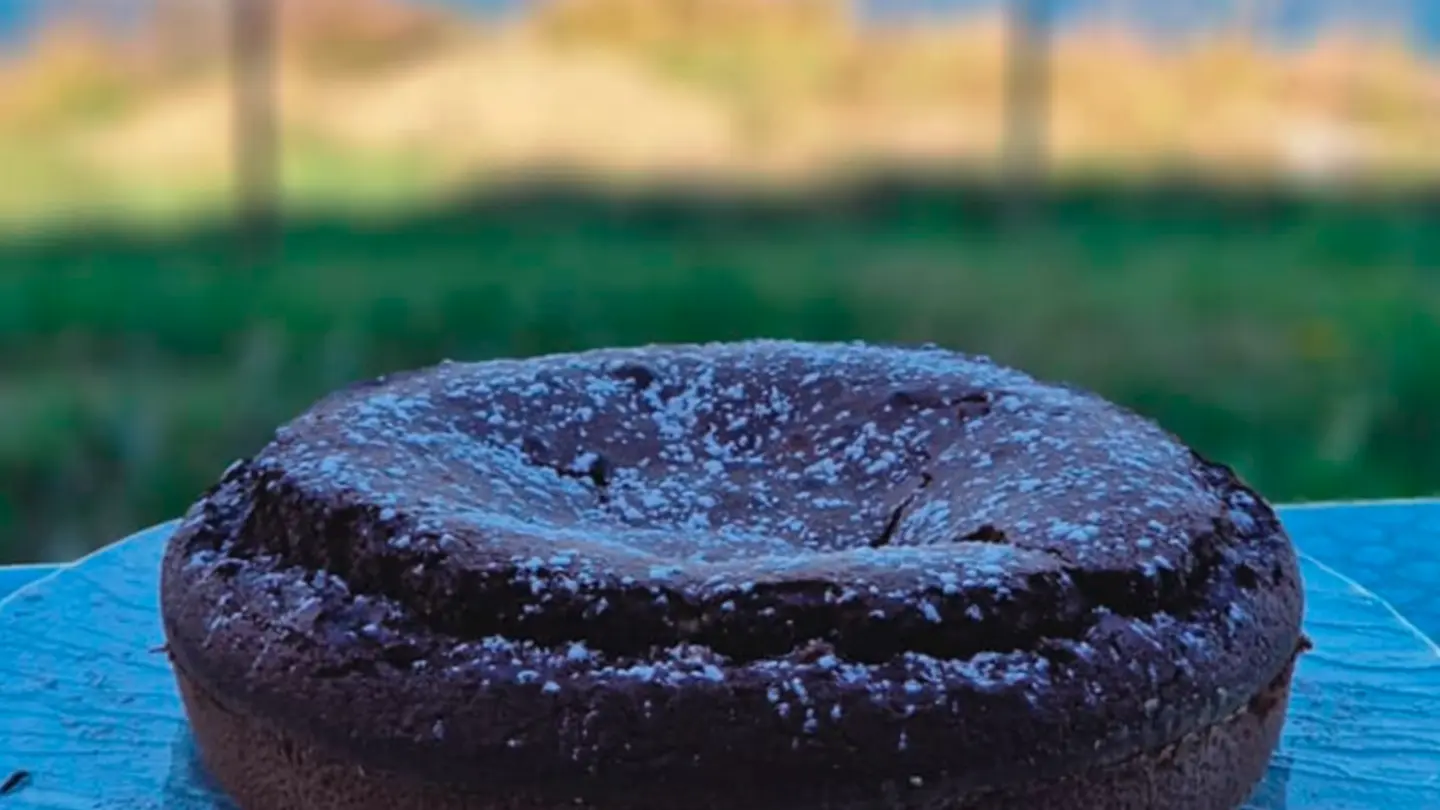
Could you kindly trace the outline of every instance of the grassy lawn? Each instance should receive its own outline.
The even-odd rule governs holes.
[[[1029,227],[1008,226],[990,189],[965,183],[895,181],[805,197],[726,199],[683,191],[623,196],[563,187],[515,189],[397,217],[296,217],[287,225],[278,260],[253,267],[222,228],[200,225],[167,234],[84,227],[0,241],[0,562],[69,556],[180,511],[231,459],[257,449],[274,426],[332,387],[357,377],[440,360],[531,354],[601,345],[771,336],[940,342],[1089,386],[1153,416],[1204,451],[1232,463],[1278,500],[1419,495],[1440,489],[1440,437],[1431,415],[1440,411],[1440,254],[1439,205],[1417,197],[1340,201],[1181,188],[1128,192],[1074,186],[1057,194]]]

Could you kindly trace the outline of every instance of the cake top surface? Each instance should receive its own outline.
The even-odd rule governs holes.
[[[718,585],[815,576],[861,581],[870,575],[950,583],[957,577],[993,577],[1000,571],[1045,570],[1058,562],[1103,568],[1141,564],[1183,571],[1193,535],[1214,517],[1218,501],[1199,474],[1191,452],[1161,429],[1087,393],[1049,384],[987,361],[942,350],[758,341],[735,344],[608,350],[519,361],[448,364],[347,389],[330,397],[281,431],[257,463],[283,468],[286,477],[313,495],[374,506],[382,522],[396,521],[392,543],[433,543],[447,554],[477,566],[513,564],[553,579],[618,577],[650,581]]]

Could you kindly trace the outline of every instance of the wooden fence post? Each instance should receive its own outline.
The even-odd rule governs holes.
[[[1005,112],[1003,171],[1006,195],[1013,215],[1022,220],[1028,220],[1045,179],[1048,153],[1048,118],[1050,99],[1049,60],[1051,19],[1048,0],[1008,0],[1008,29]]]
[[[238,230],[244,252],[252,262],[263,263],[273,258],[276,246],[280,201],[280,150],[276,91],[277,67],[276,29],[277,25],[276,0],[229,0],[234,93],[233,136]]]

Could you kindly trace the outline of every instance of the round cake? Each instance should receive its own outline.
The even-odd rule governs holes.
[[[169,653],[204,764],[244,810],[676,810],[801,810],[813,808],[1232,810],[1263,776],[1283,723],[1293,665],[1302,647],[1302,593],[1294,550],[1271,509],[1228,468],[1205,460],[1159,427],[1094,395],[944,349],[760,342],[606,350],[517,361],[449,364],[363,383],[329,396],[287,426],[254,458],[236,463],[187,513],[164,557],[161,602]]]

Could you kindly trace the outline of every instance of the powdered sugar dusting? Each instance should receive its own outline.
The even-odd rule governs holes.
[[[333,398],[283,431],[268,455],[283,462],[287,476],[314,492],[348,492],[401,518],[408,527],[394,542],[436,542],[447,535],[481,557],[505,552],[512,563],[538,558],[535,574],[600,577],[617,572],[664,580],[685,577],[742,579],[783,566],[787,557],[851,569],[853,561],[879,562],[870,548],[949,544],[987,525],[1001,532],[1012,550],[1058,550],[1075,561],[1133,558],[1138,548],[1179,563],[1197,517],[1209,513],[1206,493],[1189,468],[1189,452],[1157,428],[1083,394],[977,359],[943,351],[755,342],[663,351],[612,350],[518,362],[452,364]],[[961,544],[949,547],[952,556],[994,558],[998,551]]]
[[[185,559],[184,576],[222,595],[207,604],[203,645],[246,625],[263,629],[245,664],[289,679],[294,660],[279,658],[297,634],[326,652],[328,672],[385,665],[455,694],[501,689],[542,707],[585,703],[604,685],[624,692],[624,723],[682,723],[679,695],[715,695],[728,712],[766,713],[796,753],[850,722],[881,731],[873,742],[903,759],[933,756],[946,718],[971,717],[977,701],[1003,712],[1103,706],[1112,699],[1095,673],[1128,671],[1135,710],[1158,716],[1174,700],[1209,701],[1190,689],[1198,674],[1254,645],[1264,608],[1252,549],[1225,544],[1271,532],[1265,507],[1158,427],[1090,395],[946,350],[758,342],[619,350],[475,364],[451,363],[336,393],[283,429],[260,455],[229,470],[221,487],[192,509],[176,537],[209,532]],[[595,730],[604,712],[516,727],[503,747],[597,763],[617,740]],[[465,736],[454,717],[416,715],[416,733],[437,741]],[[1238,587],[1210,588],[1220,565],[1249,572]]]

